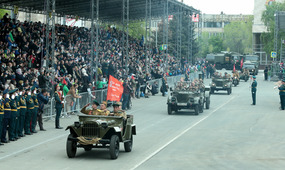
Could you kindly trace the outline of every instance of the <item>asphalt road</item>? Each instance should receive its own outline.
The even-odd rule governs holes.
[[[128,153],[125,152],[121,143],[119,158],[115,160],[110,160],[108,150],[104,149],[97,149],[87,152],[80,148],[78,150],[75,158],[69,159],[66,154],[66,139],[69,133],[68,131],[54,129],[54,121],[43,122],[47,132],[39,132],[31,136],[27,136],[15,142],[11,142],[0,147],[0,170],[28,170],[39,169],[43,170],[100,169],[120,169],[124,170],[129,169],[148,170],[169,169],[169,170],[190,169],[284,169],[285,163],[285,112],[279,110],[279,99],[278,90],[273,89],[275,83],[263,81],[263,77],[261,73],[257,77],[258,85],[256,106],[251,106],[251,94],[249,88],[250,82],[241,81],[237,87],[233,87],[232,94],[228,95],[224,92],[220,92],[211,96],[211,103],[210,108],[199,115],[195,116],[193,111],[184,110],[173,115],[168,115],[167,112],[166,102],[167,98],[160,95],[134,100],[132,109],[126,113],[134,115],[134,120],[137,127],[137,134],[134,138],[134,143],[132,152]],[[77,120],[77,115],[70,118],[61,119],[61,125],[65,127]],[[209,78],[205,84],[209,84]]]

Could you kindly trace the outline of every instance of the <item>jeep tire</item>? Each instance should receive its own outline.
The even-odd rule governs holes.
[[[117,158],[119,154],[119,145],[120,147],[119,137],[116,135],[112,135],[110,142],[110,149],[109,147],[110,155],[111,159],[117,159]]]
[[[199,105],[197,105],[199,104],[195,105],[194,109],[195,113],[195,115],[199,115]]]
[[[131,135],[130,141],[124,143],[124,146],[125,152],[131,152],[132,151],[133,139],[133,135]]]
[[[73,137],[72,133],[71,135],[70,133],[67,139],[66,148],[67,156],[70,158],[74,158],[76,154],[77,148],[77,142],[69,139],[71,137]]]
[[[170,104],[168,104],[168,115],[171,115],[172,113],[172,108]]]

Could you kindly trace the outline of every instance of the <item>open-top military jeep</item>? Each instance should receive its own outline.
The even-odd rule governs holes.
[[[210,105],[210,95],[209,91],[210,89],[209,87],[199,86],[195,87],[191,86],[191,82],[179,82],[174,84],[174,89],[170,88],[171,93],[168,97],[167,103],[168,107],[168,114],[172,114],[173,111],[178,112],[178,110],[185,109],[194,109],[196,115],[203,112],[204,107],[204,103],[206,105],[206,109],[209,109]]]
[[[227,94],[230,95],[232,91],[232,80],[231,82],[230,78],[222,78],[218,77],[214,77],[213,76],[212,81],[210,84],[210,90],[211,94],[214,94],[215,90],[216,91],[224,90],[227,91]]]
[[[74,124],[67,127],[66,130],[70,129],[70,133],[67,139],[66,147],[67,157],[71,158],[75,157],[77,148],[84,148],[86,152],[89,151],[93,148],[109,148],[110,155],[111,159],[116,159],[119,154],[120,145],[120,141],[124,143],[124,148],[126,152],[131,152],[133,143],[133,135],[136,135],[136,126],[133,122],[133,115],[127,115],[127,120],[122,117],[114,116],[107,116],[85,115],[79,115],[79,121],[73,123]]]

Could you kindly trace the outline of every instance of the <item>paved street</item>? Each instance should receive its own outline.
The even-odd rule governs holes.
[[[263,81],[263,75],[261,71],[257,78],[258,85],[257,90],[257,105],[252,107],[251,95],[249,87],[250,82],[241,81],[237,87],[233,87],[232,94],[228,95],[222,91],[211,96],[211,103],[210,108],[199,115],[195,116],[193,111],[184,110],[173,115],[168,115],[167,112],[166,102],[167,98],[160,95],[155,96],[145,99],[133,100],[133,109],[127,112],[134,115],[134,120],[137,127],[137,134],[134,138],[133,152],[127,153],[125,152],[121,143],[121,151],[117,160],[110,160],[109,153],[106,149],[94,149],[86,153],[84,149],[78,148],[77,153],[75,158],[71,159],[67,158],[65,147],[68,131],[54,129],[54,121],[49,121],[44,123],[44,127],[48,130],[45,132],[39,132],[34,135],[25,137],[15,142],[11,142],[0,147],[0,170],[6,170],[11,169],[16,170],[51,169],[56,170],[87,169],[120,169],[124,170],[129,169],[149,170],[166,169],[242,169],[284,169],[285,163],[285,111],[279,111],[279,99],[278,90],[273,89],[275,83]],[[72,116],[71,118],[61,119],[61,125],[65,127],[77,120],[77,116]],[[208,79],[205,84],[208,85],[210,80]]]

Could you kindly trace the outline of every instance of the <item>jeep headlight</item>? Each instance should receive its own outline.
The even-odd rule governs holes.
[[[227,87],[227,84],[223,85],[226,87]]]
[[[81,124],[79,123],[81,122],[76,121],[75,123],[74,121],[74,126],[77,128],[79,128]]]
[[[212,83],[211,86],[216,86],[215,83]]]

